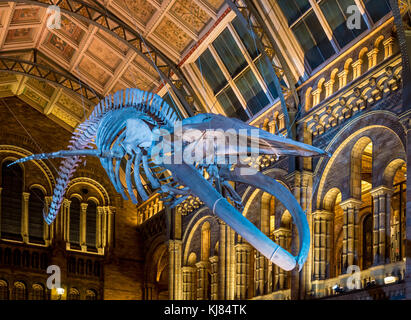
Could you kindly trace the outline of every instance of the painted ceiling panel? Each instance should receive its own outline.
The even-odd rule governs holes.
[[[128,13],[130,14],[140,22],[145,25],[146,25],[156,11],[156,8],[146,0],[115,0],[115,4],[116,3],[124,10]]]
[[[81,72],[86,74],[93,78],[94,80],[102,86],[104,86],[107,82],[109,78],[109,75],[92,60],[88,57],[84,56],[80,62],[79,64],[79,68]]]
[[[202,9],[192,0],[177,0],[171,8],[170,11],[173,14],[184,24],[193,31],[198,34],[207,24],[210,20],[210,16]]]
[[[192,38],[167,17],[164,17],[154,32],[158,37],[173,48],[180,53],[182,53],[192,41]]]
[[[65,41],[61,38],[55,34],[49,33],[46,37],[43,43],[44,46],[48,48],[54,53],[57,55],[61,56],[62,58],[68,62],[70,62],[72,58],[75,51],[73,47],[72,47]]]
[[[118,55],[117,55],[106,45],[100,40],[98,38],[94,38],[94,40],[93,40],[88,48],[88,52],[89,52],[112,70],[114,71],[117,67],[120,64],[121,60]]]

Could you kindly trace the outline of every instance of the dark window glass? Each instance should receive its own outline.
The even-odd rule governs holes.
[[[179,117],[181,119],[183,118],[181,113],[176,102],[173,99],[169,93],[168,91],[162,98],[163,98],[167,103],[176,113]]]
[[[8,286],[6,282],[2,280],[0,280],[0,300],[8,300],[9,298],[9,293]]]
[[[247,50],[251,58],[254,59],[259,55],[259,51],[257,47],[257,41],[261,41],[254,38],[256,36],[250,28],[245,28],[238,17],[232,21],[232,23],[237,33],[241,39]]]
[[[364,270],[372,266],[373,262],[373,228],[372,215],[370,214],[364,219],[363,224],[363,268]]]
[[[248,120],[248,117],[240,102],[233,91],[230,87],[228,87],[220,93],[217,97],[217,99],[228,117],[238,118],[244,121]]]
[[[378,21],[390,12],[391,8],[389,1],[390,0],[363,0],[365,6],[374,23]]]
[[[320,6],[333,32],[335,38],[341,47],[343,47],[367,29],[364,19],[361,16],[361,29],[352,29],[352,30],[347,27],[347,18],[348,20],[347,8],[355,4],[354,0],[326,0],[321,3]]]
[[[305,54],[305,58],[313,70],[317,67],[323,62],[333,55],[335,52],[323,29],[314,13],[312,11],[307,15],[292,28],[293,32],[300,44]]]
[[[247,65],[247,63],[241,51],[237,45],[233,37],[228,29],[225,29],[218,37],[213,43],[214,47],[227,69],[229,73],[233,78],[243,70]]]
[[[97,213],[97,208],[96,204],[92,201],[89,201],[88,204],[87,208],[86,221],[86,245],[89,247],[94,248],[96,247],[96,243]]]
[[[214,94],[218,93],[227,83],[227,81],[214,58],[211,53],[209,49],[208,49],[196,60],[196,64],[202,75],[212,89]]]
[[[278,3],[283,12],[287,19],[289,24],[291,24],[304,14],[307,10],[311,8],[311,6],[308,0],[277,0]]]
[[[266,95],[259,84],[251,69],[248,69],[238,77],[235,81],[237,86],[247,103],[247,106],[253,115],[265,107],[269,102],[269,101]]]
[[[257,68],[262,76],[273,98],[275,99],[278,97],[278,93],[275,86],[272,74],[270,73],[269,68],[272,68],[268,63],[266,59],[262,57],[257,60],[255,64]]]
[[[21,225],[22,203],[23,179],[23,169],[18,165],[8,166],[12,161],[7,161],[3,163],[2,170],[2,185],[1,217],[1,236],[5,238],[16,240],[22,240],[21,235]]]
[[[44,227],[43,219],[44,193],[39,188],[35,188],[30,191],[29,206],[29,241],[33,243],[44,243],[43,234],[43,225]]]
[[[73,198],[71,199],[70,210],[70,221],[69,236],[69,240],[71,244],[78,245],[80,244],[80,210],[81,210],[80,206],[80,202],[77,198]]]

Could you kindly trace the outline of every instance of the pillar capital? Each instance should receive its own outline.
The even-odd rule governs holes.
[[[200,261],[195,264],[198,269],[205,269],[209,268],[210,264],[210,262],[208,261]]]
[[[217,263],[218,261],[218,256],[213,256],[209,258],[210,263]]]
[[[319,219],[321,218],[327,220],[332,220],[334,217],[334,212],[333,212],[326,210],[316,210],[316,211],[312,213],[313,218],[315,219]]]
[[[370,193],[373,197],[377,197],[378,196],[387,194],[391,195],[393,192],[392,188],[389,188],[385,186],[382,185],[377,187],[371,190]]]
[[[80,207],[81,205],[81,210],[84,211],[86,211],[88,206],[88,204],[86,203],[81,203]]]
[[[350,198],[350,199],[345,200],[340,203],[340,207],[344,210],[349,209],[359,209],[362,203],[362,201],[354,198]]]
[[[22,194],[24,201],[28,201],[30,196],[30,193],[28,192],[22,192]]]
[[[249,243],[245,243],[246,242],[242,243],[239,243],[235,245],[235,247],[238,251],[239,250],[251,251],[252,247]]]
[[[291,230],[290,230],[286,228],[279,228],[275,230],[274,231],[273,233],[275,237],[279,236],[283,236],[288,237],[286,236],[291,236]]]

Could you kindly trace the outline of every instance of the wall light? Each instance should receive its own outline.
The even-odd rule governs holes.
[[[394,276],[388,276],[384,278],[384,283],[386,284],[390,284],[394,283],[398,281],[398,278]]]
[[[56,293],[60,296],[64,295],[65,291],[64,288],[56,288]]]

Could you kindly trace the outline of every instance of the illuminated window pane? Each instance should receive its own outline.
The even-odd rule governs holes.
[[[300,44],[305,54],[305,58],[307,62],[308,62],[312,69],[314,69],[334,54],[335,52],[332,46],[318,20],[314,13],[312,11],[307,15],[292,28],[293,32]]]
[[[311,8],[311,6],[308,0],[277,0],[278,4],[282,10],[287,19],[289,24],[291,24],[304,14],[307,10]]]
[[[261,41],[257,39],[255,39],[256,35],[249,29],[251,28],[245,28],[241,22],[239,18],[235,18],[232,22],[233,25],[237,33],[241,39],[249,54],[252,59],[254,59],[259,55],[259,51],[257,47],[257,41]]]
[[[218,37],[213,43],[214,47],[227,69],[231,77],[233,78],[241,72],[247,65],[247,63],[241,51],[237,45],[233,37],[228,29],[225,29]]]
[[[391,8],[390,3],[389,5],[389,0],[363,0],[365,6],[373,21],[376,22],[378,21],[390,12]]]
[[[233,91],[230,87],[228,87],[222,91],[217,97],[218,100],[225,112],[228,117],[238,118],[244,121],[248,120],[248,117],[242,106],[240,102]]]
[[[347,26],[347,18],[348,20],[347,8],[355,4],[354,0],[326,0],[321,3],[320,6],[333,32],[335,38],[341,47],[343,47],[367,29],[364,19],[361,17],[360,29],[349,29]]]
[[[266,95],[259,84],[251,69],[247,69],[240,77],[237,78],[235,82],[237,86],[247,103],[247,106],[253,115],[257,113],[267,105],[269,101]]]
[[[88,203],[86,215],[86,243],[87,247],[95,248],[96,246],[96,239],[97,217],[97,208],[96,204],[92,201],[89,201]]]
[[[196,60],[196,64],[202,75],[215,94],[219,92],[227,83],[227,81],[211,53],[209,49],[208,49]],[[203,81],[203,79],[200,80]]]
[[[268,65],[268,63],[264,57],[258,59],[255,63],[256,66],[264,80],[273,98],[275,99],[278,97],[278,93],[274,83],[273,77],[270,71],[269,72],[269,68],[273,68],[272,67]]]

